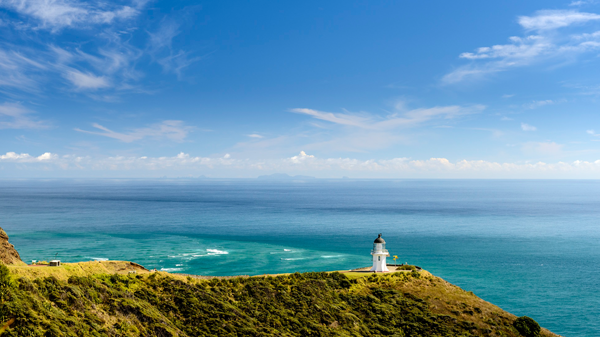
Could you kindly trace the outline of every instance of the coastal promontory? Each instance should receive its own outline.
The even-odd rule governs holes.
[[[2,263],[0,267],[0,322],[14,321],[1,336],[372,336],[557,336],[528,318],[519,318],[482,299],[427,272],[410,266],[386,273],[352,272],[348,271],[295,273],[279,275],[216,277],[173,274],[148,270],[134,263],[114,261],[94,261],[75,263],[65,263],[60,266],[26,265],[2,243]]]

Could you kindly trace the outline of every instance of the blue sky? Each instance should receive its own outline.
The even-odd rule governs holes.
[[[600,117],[598,113],[600,89],[600,1],[417,2],[413,1],[245,2],[135,1],[0,0],[0,178],[84,177],[254,177],[278,172],[323,177],[386,178],[600,178]]]

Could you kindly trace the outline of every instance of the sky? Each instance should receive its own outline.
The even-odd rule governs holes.
[[[332,178],[528,178],[600,179],[600,1],[334,1],[156,1],[0,0],[0,179],[33,178],[142,178],[173,177],[251,178],[276,173]]]

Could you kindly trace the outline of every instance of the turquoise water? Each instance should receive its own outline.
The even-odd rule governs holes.
[[[517,315],[529,315],[554,332],[567,336],[600,336],[600,181],[413,180],[363,181],[260,182],[252,180],[226,181],[199,180],[195,181],[0,181],[0,226],[5,229],[24,260],[47,260],[56,257],[66,262],[98,259],[133,260],[147,267],[182,273],[213,275],[253,274],[348,269],[370,265],[372,241],[382,232],[391,254],[399,256],[399,261],[415,264]]]

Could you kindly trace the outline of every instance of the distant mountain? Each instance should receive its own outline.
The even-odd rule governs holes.
[[[315,177],[309,176],[295,175],[297,176],[291,176],[287,174],[281,173],[275,173],[275,174],[259,176],[257,179],[262,180],[282,181],[303,180],[309,180],[316,179]]]

